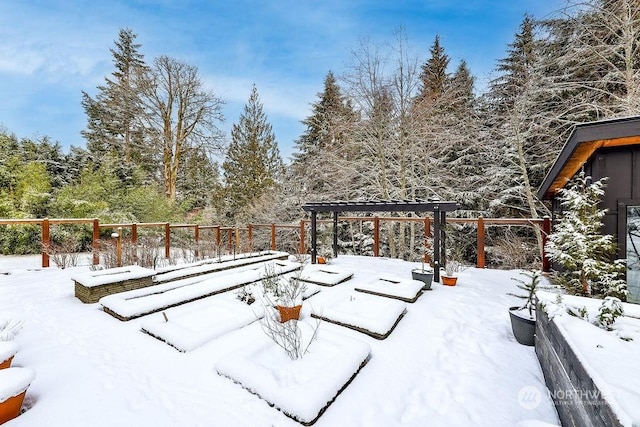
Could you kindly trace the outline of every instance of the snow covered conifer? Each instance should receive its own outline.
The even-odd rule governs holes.
[[[550,259],[563,267],[564,271],[560,273],[561,282],[570,292],[587,296],[602,297],[612,296],[622,298],[626,295],[626,283],[621,278],[623,267],[620,263],[611,260],[616,252],[616,246],[612,236],[601,233],[601,221],[607,211],[598,206],[600,199],[604,194],[605,178],[593,182],[582,170],[566,188],[561,190],[559,194],[563,211],[546,245],[546,249]]]

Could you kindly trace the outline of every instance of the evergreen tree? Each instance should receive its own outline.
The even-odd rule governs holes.
[[[624,267],[620,264],[611,261],[617,251],[613,236],[601,234],[602,220],[607,211],[598,206],[604,193],[604,179],[594,182],[582,170],[568,186],[560,191],[559,198],[563,210],[547,243],[546,250],[549,258],[565,269],[560,274],[563,284],[569,291],[580,295],[602,297],[611,296],[622,298],[626,295],[626,282],[620,278]]]
[[[421,85],[418,96],[418,101],[420,102],[436,100],[443,95],[449,83],[450,77],[447,71],[450,59],[441,45],[439,35],[436,36],[430,50],[431,56],[422,67],[420,77],[421,81]]]
[[[353,109],[344,97],[333,73],[330,70],[324,80],[324,87],[323,92],[317,94],[319,100],[312,104],[312,114],[301,122],[307,127],[303,134],[294,144],[297,151],[294,155],[294,164],[305,164],[322,150],[331,148],[343,142],[350,121],[353,117]]]
[[[549,166],[555,157],[559,144],[550,129],[553,118],[544,101],[544,90],[542,68],[539,51],[535,36],[535,23],[531,17],[526,15],[513,42],[509,45],[507,57],[499,61],[498,70],[501,74],[491,82],[489,92],[485,99],[488,103],[486,121],[495,145],[491,150],[500,154],[492,162],[487,188],[493,188],[494,194],[489,196],[492,201],[492,214],[498,216],[522,216],[534,218],[539,217],[540,210],[546,213],[545,208],[536,198],[535,190],[542,181]]]
[[[282,175],[284,168],[275,136],[263,110],[263,106],[260,100],[255,84],[238,122],[233,124],[231,135],[231,140],[223,166],[225,189],[226,217],[233,221],[239,213],[262,195],[267,190],[277,185]]]
[[[95,99],[83,91],[82,105],[87,116],[87,129],[81,132],[87,141],[87,147],[94,157],[99,157],[109,153],[126,162],[132,161],[142,164],[149,162],[148,153],[144,146],[144,132],[140,121],[143,114],[138,98],[139,94],[135,82],[138,77],[146,68],[144,57],[139,51],[141,45],[134,43],[137,35],[129,29],[121,29],[114,49],[110,49],[115,69],[111,76],[105,78],[105,85],[97,86],[98,92]]]

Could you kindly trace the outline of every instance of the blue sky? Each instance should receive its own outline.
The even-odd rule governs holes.
[[[516,32],[525,13],[542,18],[564,6],[566,0],[309,0],[209,0],[120,0],[98,1],[66,0],[1,0],[0,5],[0,125],[20,138],[48,136],[67,149],[71,145],[86,146],[79,132],[86,126],[86,117],[81,106],[81,90],[95,96],[96,89],[113,70],[111,49],[121,28],[131,28],[136,34],[147,63],[161,55],[167,55],[197,67],[206,86],[226,102],[224,109],[226,120],[222,127],[228,133],[233,123],[237,121],[255,83],[285,160],[291,155],[293,142],[305,129],[300,123],[310,113],[310,104],[316,101],[329,69],[338,76],[344,71],[352,50],[357,49],[360,39],[367,38],[374,43],[392,42],[396,30],[402,26],[412,49],[424,62],[436,34],[440,35],[442,45],[451,57],[452,68],[464,58],[477,79],[477,86],[482,88]]]

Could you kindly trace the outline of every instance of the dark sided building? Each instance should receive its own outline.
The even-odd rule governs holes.
[[[605,177],[609,177],[602,203],[608,211],[604,219],[603,233],[614,235],[619,249],[619,258],[627,258],[627,282],[629,291],[628,302],[640,303],[640,117],[629,117],[618,119],[586,123],[576,125],[566,143],[538,191],[538,198],[552,201],[554,216],[560,211],[559,201],[555,198],[559,192],[582,168],[595,181]]]

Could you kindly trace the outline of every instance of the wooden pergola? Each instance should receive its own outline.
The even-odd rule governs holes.
[[[443,267],[446,263],[445,245],[441,245],[441,240],[444,241],[444,226],[446,222],[446,212],[455,211],[460,207],[458,203],[451,201],[427,200],[429,201],[417,200],[410,201],[386,200],[374,201],[347,202],[343,201],[329,202],[312,202],[302,205],[303,211],[311,213],[311,261],[314,265],[317,261],[317,230],[316,225],[318,212],[333,212],[333,254],[337,257],[338,242],[337,228],[338,214],[342,212],[432,212],[434,220],[434,243],[433,248],[434,280],[439,282],[439,270],[442,262]]]

